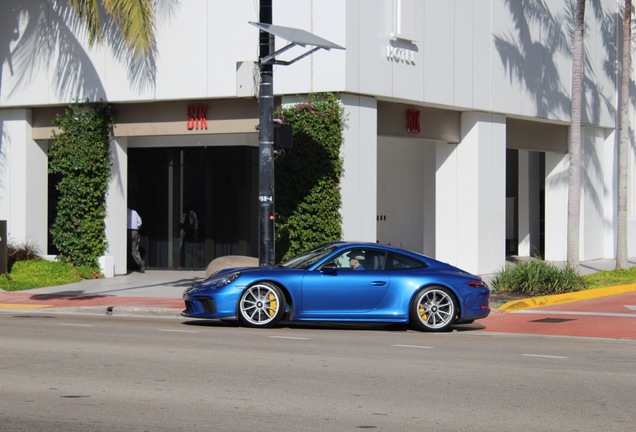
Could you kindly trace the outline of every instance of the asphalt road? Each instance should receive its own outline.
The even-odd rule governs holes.
[[[4,431],[353,431],[459,431],[633,431],[636,426],[636,412],[633,407],[636,384],[636,341],[630,340],[518,335],[469,330],[442,334],[418,333],[399,326],[383,327],[356,326],[286,327],[268,330],[256,330],[207,321],[187,323],[176,319],[146,319],[19,312],[0,313],[0,429]]]

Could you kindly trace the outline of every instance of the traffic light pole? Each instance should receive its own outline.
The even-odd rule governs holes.
[[[259,29],[259,57],[260,75],[259,98],[259,193],[258,197],[259,213],[259,265],[275,265],[274,216],[275,207],[274,192],[274,137],[273,114],[274,107],[273,76],[273,66],[271,62],[263,62],[263,59],[271,55],[274,51],[274,35]],[[261,23],[272,24],[272,0],[260,0],[259,18]]]

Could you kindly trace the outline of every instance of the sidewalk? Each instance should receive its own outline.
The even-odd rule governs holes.
[[[85,280],[71,284],[14,292],[7,292],[0,290],[0,310],[45,310],[49,312],[79,313],[94,314],[178,317],[183,307],[182,294],[184,290],[195,282],[203,279],[206,271],[177,271],[149,270],[144,273],[133,272],[129,274],[105,279]]]
[[[182,292],[193,283],[204,278],[206,271],[185,271],[149,270],[144,273],[133,272],[129,274],[106,279],[86,280],[72,284],[15,292],[7,292],[0,290],[0,311],[23,310],[39,310],[53,312],[100,314],[173,317],[177,318],[184,306],[182,299]],[[614,260],[595,260],[581,263],[580,271],[583,275],[614,268]],[[516,305],[516,310],[564,302],[562,298],[557,298],[552,303],[551,296],[542,297],[540,303],[525,300],[518,300],[524,305]],[[580,296],[575,293],[568,295],[567,301],[578,301]],[[579,299],[590,299],[589,292],[582,292]],[[636,266],[636,257],[629,260],[629,266]],[[614,291],[608,290],[598,296],[612,295]],[[484,279],[488,281],[490,275],[484,275]]]

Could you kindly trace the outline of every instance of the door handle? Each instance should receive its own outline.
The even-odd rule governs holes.
[[[386,286],[387,284],[387,282],[385,281],[374,281],[369,284],[372,286]]]

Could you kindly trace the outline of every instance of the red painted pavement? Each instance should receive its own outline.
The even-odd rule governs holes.
[[[71,307],[94,306],[112,306],[146,308],[173,308],[181,310],[185,307],[182,299],[166,298],[134,297],[125,297],[94,295],[72,295],[50,294],[35,294],[22,291],[23,292],[0,292],[0,304],[23,305],[38,305],[50,307]]]
[[[477,321],[475,325],[484,326],[479,331],[571,336],[611,338],[636,339],[636,310],[632,310],[626,306],[636,307],[636,292],[628,293],[537,308],[530,309],[509,313],[493,309],[490,316],[485,319]],[[616,314],[613,316],[601,315],[603,314]]]

